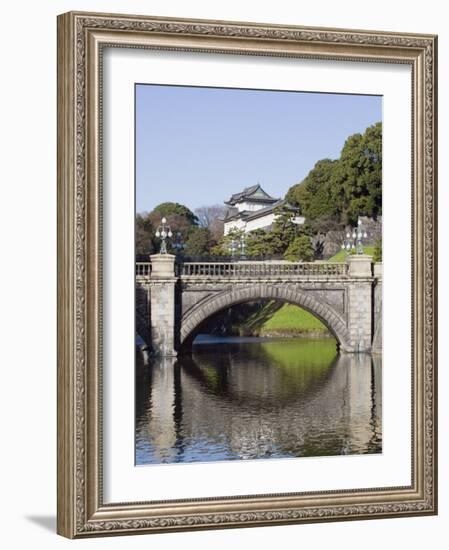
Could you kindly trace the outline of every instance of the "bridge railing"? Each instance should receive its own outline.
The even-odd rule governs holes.
[[[284,262],[271,262],[254,261],[250,262],[187,262],[175,264],[176,276],[181,277],[218,277],[223,278],[236,277],[249,277],[253,278],[268,277],[284,277],[317,276],[334,277],[347,275],[349,266],[345,263],[314,263],[300,262],[296,263]],[[136,277],[150,277],[152,270],[151,262],[136,262]]]
[[[151,262],[136,262],[136,276],[147,277],[151,276],[152,267]]]
[[[277,277],[290,276],[294,277],[303,276],[346,276],[348,267],[346,263],[292,263],[248,262],[231,262],[227,263],[219,262],[185,262],[176,266],[178,270],[177,275],[183,277],[193,277],[197,276],[214,277]]]

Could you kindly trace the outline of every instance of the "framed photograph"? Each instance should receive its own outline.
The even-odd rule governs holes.
[[[427,35],[71,12],[58,17],[58,534],[72,538],[95,536],[437,514],[436,365],[436,144],[436,36]]]

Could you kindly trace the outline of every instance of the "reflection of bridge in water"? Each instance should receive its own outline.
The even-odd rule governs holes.
[[[331,340],[315,342],[292,340],[288,341],[247,344],[240,347],[231,345],[195,346],[193,356],[154,358],[150,369],[143,370],[137,383],[137,463],[184,462],[238,458],[291,457],[381,452],[381,357],[367,354],[336,354]],[[321,355],[321,359],[310,359],[310,350],[314,347]]]
[[[154,355],[173,356],[183,347],[189,346],[205,321],[217,313],[237,304],[264,299],[273,299],[295,304],[309,311],[323,321],[336,338],[341,350],[347,352],[380,352],[382,348],[381,324],[382,292],[381,264],[373,265],[371,257],[363,255],[348,256],[347,263],[299,263],[262,261],[228,262],[191,262],[176,264],[174,255],[151,255],[151,262],[136,263],[136,324],[138,333],[150,346]]]

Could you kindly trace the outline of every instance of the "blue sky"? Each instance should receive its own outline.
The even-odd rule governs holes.
[[[161,202],[170,201],[182,203],[192,210],[200,206],[223,203],[230,195],[258,182],[273,196],[282,197],[292,185],[302,180],[318,160],[325,158],[338,158],[346,137],[382,120],[382,97],[374,96],[189,87],[139,84],[136,89],[136,212],[150,211]]]

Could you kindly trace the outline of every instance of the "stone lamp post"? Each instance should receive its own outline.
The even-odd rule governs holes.
[[[160,253],[151,255],[151,297],[150,302],[151,306],[150,323],[151,330],[152,352],[155,355],[167,357],[178,355],[175,349],[175,286],[176,282],[175,271],[175,256],[167,253],[166,239],[173,236],[170,226],[166,225],[167,220],[164,216],[155,234],[161,241]]]
[[[156,237],[161,239],[160,254],[167,254],[166,241],[167,238],[172,238],[173,234],[171,230],[170,226],[166,225],[167,221],[165,217],[162,217],[161,224],[157,229],[155,235]]]

